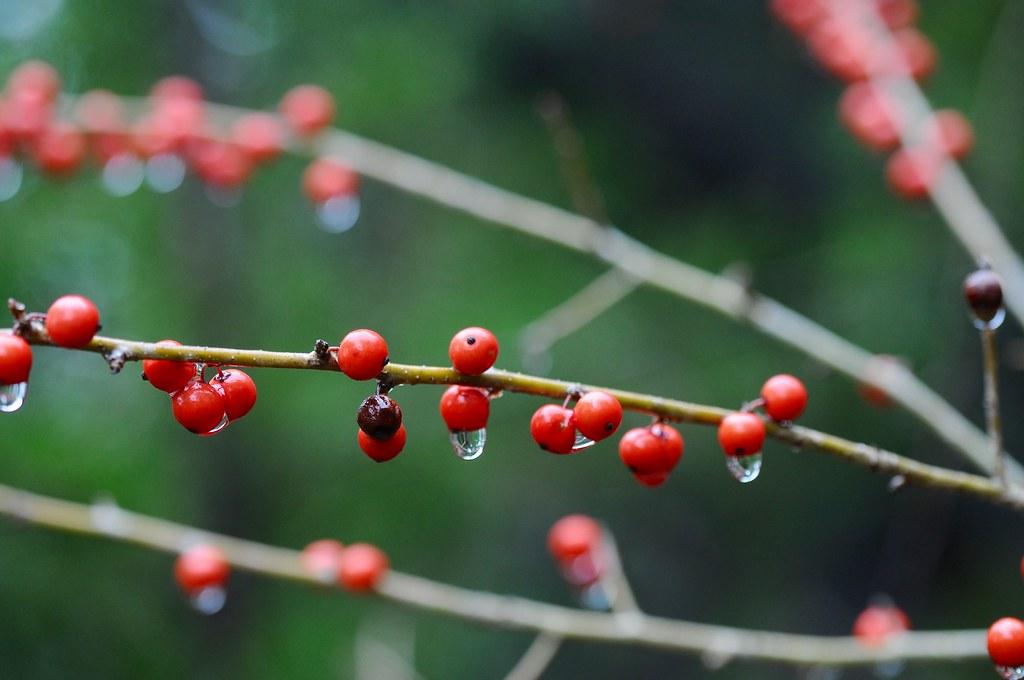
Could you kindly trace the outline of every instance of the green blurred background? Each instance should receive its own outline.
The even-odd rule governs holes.
[[[564,97],[585,144],[586,159],[613,223],[662,251],[715,272],[739,263],[751,268],[755,287],[873,351],[905,356],[923,379],[980,424],[980,349],[960,301],[959,284],[972,263],[929,207],[901,203],[884,188],[881,159],[859,148],[835,120],[838,85],[820,72],[758,0],[579,0],[568,2],[227,1],[8,0],[0,10],[0,69],[5,73],[24,58],[43,58],[58,67],[72,93],[98,87],[142,95],[158,77],[180,72],[199,79],[214,100],[266,109],[297,82],[319,82],[337,96],[340,126],[541,200],[572,206],[537,101],[550,90]],[[1022,614],[1018,516],[974,501],[917,489],[888,494],[885,479],[821,456],[768,443],[762,479],[743,488],[726,475],[712,429],[685,425],[686,457],[668,483],[655,491],[635,484],[609,442],[566,459],[535,448],[526,424],[538,400],[510,394],[494,404],[485,456],[470,464],[453,457],[437,410],[438,387],[399,388],[411,442],[395,462],[373,465],[355,447],[354,411],[370,387],[329,374],[253,370],[261,395],[254,413],[215,438],[192,437],[173,421],[166,398],[139,380],[136,365],[113,378],[96,355],[38,349],[27,408],[0,419],[0,482],[87,502],[105,492],[127,508],[259,541],[297,548],[320,537],[376,542],[388,551],[396,568],[459,585],[573,604],[544,547],[545,531],[562,514],[582,511],[604,519],[615,533],[641,605],[655,615],[794,632],[845,634],[871,595],[888,592],[921,629],[985,627],[999,615]],[[257,173],[237,207],[217,207],[193,178],[175,193],[109,197],[92,171],[61,183],[28,174],[21,192],[0,205],[0,290],[42,311],[59,294],[79,291],[99,303],[106,333],[130,338],[294,350],[365,325],[386,335],[396,361],[444,364],[450,334],[465,325],[487,325],[502,341],[501,367],[522,369],[521,329],[603,271],[587,258],[471,219],[367,180],[358,226],[342,236],[321,231],[298,189],[303,162],[291,157]],[[427,678],[499,678],[511,668],[531,638],[240,573],[233,576],[226,609],[214,618],[193,614],[174,585],[168,555],[3,523],[0,532],[0,677],[401,677],[369,650],[385,644]],[[962,461],[910,416],[865,405],[850,382],[747,328],[657,291],[643,288],[552,350],[550,375],[735,407],[775,371],[800,374],[812,394],[806,424],[940,464],[962,467]],[[1024,5],[1000,0],[925,0],[920,25],[941,50],[940,68],[927,87],[934,105],[963,109],[978,127],[978,148],[967,169],[1015,243],[1023,245],[1020,174]],[[820,678],[790,668],[742,663],[707,671],[698,658],[569,642],[546,677]],[[1006,429],[1010,450],[1020,448],[1024,347],[1015,321],[1001,332]],[[987,662],[908,667],[905,678],[992,678]],[[872,678],[867,670],[848,670],[842,678]]]

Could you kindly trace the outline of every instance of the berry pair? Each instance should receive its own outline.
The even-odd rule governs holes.
[[[402,422],[402,410],[396,402],[385,394],[374,394],[364,400],[357,412],[358,436],[358,444],[365,454],[376,462],[385,462],[397,456],[403,450],[407,437],[406,430]]]
[[[619,457],[638,481],[645,486],[655,487],[664,483],[683,456],[685,443],[681,435],[675,428],[665,423],[657,422],[647,427],[635,428],[625,433],[619,443]]]
[[[608,437],[616,431],[621,423],[623,411],[620,403],[613,395],[599,391],[591,391],[579,398],[574,408],[570,409],[566,405],[546,404],[537,409],[530,421],[531,434],[536,443],[544,450],[558,454],[567,454]]]
[[[549,530],[547,541],[548,550],[557,563],[564,578],[571,585],[577,588],[584,588],[598,581],[603,573],[604,561],[602,553],[603,545],[603,529],[592,517],[580,514],[572,514],[559,519]]]
[[[236,368],[218,369],[217,373],[208,383],[203,380],[204,367],[193,362],[158,359],[148,359],[143,362],[143,377],[156,388],[170,394],[174,418],[189,431],[201,435],[211,435],[219,432],[230,423],[243,417],[251,410],[257,400],[257,390],[254,382],[248,374]],[[165,340],[157,342],[157,346],[170,347],[181,345],[174,340]]]
[[[719,425],[718,440],[726,458],[726,467],[735,479],[743,483],[751,482],[759,476],[762,462],[761,450],[766,436],[765,426],[760,417],[746,409],[725,416]],[[799,417],[805,409],[808,398],[806,390],[801,381],[789,374],[779,374],[768,379],[762,387],[759,401],[753,402],[751,406],[760,405],[775,422],[787,423]]]
[[[344,546],[339,542],[331,539],[322,539],[306,545],[300,556],[303,567],[323,583],[338,583],[348,590],[356,592],[368,591],[376,587],[389,568],[389,561],[387,555],[377,547],[366,543],[360,543]]]

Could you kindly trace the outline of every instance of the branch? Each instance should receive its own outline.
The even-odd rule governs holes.
[[[875,384],[981,470],[991,471],[993,463],[987,436],[905,367],[894,367],[883,376],[870,371],[874,355],[768,297],[758,295],[736,281],[710,273],[656,251],[615,228],[514,193],[424,159],[335,128],[324,133],[312,143],[291,140],[289,151],[302,155],[329,155],[339,158],[360,173],[396,188],[501,227],[509,228],[594,257],[651,286],[706,307],[753,328],[858,381]],[[250,110],[226,105],[207,103],[207,112],[222,128]],[[1024,481],[1024,469],[1011,459],[1008,470],[1013,481]],[[127,106],[141,112],[148,101],[144,98],[122,98]]]
[[[851,637],[812,636],[748,630],[662,618],[639,613],[623,614],[583,611],[520,598],[460,588],[392,570],[377,588],[379,597],[409,607],[502,628],[598,643],[657,648],[678,653],[709,653],[729,659],[747,659],[806,665],[860,665],[900,659],[911,661],[943,661],[986,658],[984,630],[972,630],[908,633],[893,637],[882,647],[866,647]],[[302,568],[298,552],[213,533],[124,510],[110,504],[101,513],[93,512],[90,506],[35,494],[0,484],[0,515],[51,529],[90,536],[100,536],[175,554],[198,539],[219,546],[235,568],[322,588],[325,583]]]
[[[625,409],[660,416],[670,420],[715,426],[732,411],[718,407],[680,401],[634,392],[550,379],[495,369],[478,376],[463,375],[452,368],[389,363],[379,377],[394,385],[404,384],[467,385],[561,399],[581,391],[601,390],[615,396]],[[886,475],[896,475],[911,483],[971,495],[1018,510],[1024,510],[1024,488],[1014,485],[1004,486],[993,479],[918,462],[889,451],[801,426],[784,426],[771,422],[765,422],[768,435],[795,447],[826,453]],[[119,362],[151,358],[248,367],[324,370],[339,371],[333,353],[300,353],[190,346],[159,346],[153,343],[97,336],[83,350],[117,357]],[[53,345],[37,324],[26,328],[24,338],[32,344]]]
[[[992,477],[1001,482],[1005,482],[1005,458],[1002,445],[1003,440],[998,391],[998,365],[996,339],[996,329],[987,325],[980,330],[983,350],[984,400],[984,408],[987,428],[992,446],[995,464]]]

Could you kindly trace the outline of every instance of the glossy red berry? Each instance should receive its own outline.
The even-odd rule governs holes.
[[[348,333],[340,342],[337,357],[339,369],[349,377],[355,380],[368,380],[378,376],[388,361],[388,347],[383,337],[374,331],[366,329],[357,329]]]
[[[603,532],[599,524],[591,517],[580,514],[572,514],[561,518],[552,526],[548,533],[547,542],[548,550],[557,561],[564,562],[572,560],[582,555],[593,552],[601,543]]]
[[[899,117],[897,108],[877,86],[867,82],[858,82],[848,86],[839,101],[839,118],[857,140],[870,148],[885,151],[896,148],[900,142],[900,133],[898,123]]]
[[[73,172],[78,169],[84,159],[87,148],[86,140],[83,134],[75,126],[65,123],[56,123],[42,131],[37,138],[32,148],[33,157],[36,163],[43,172],[53,175],[65,175]]]
[[[220,426],[226,415],[226,406],[225,399],[221,393],[208,384],[196,381],[187,385],[172,396],[172,410],[174,417],[183,427],[196,434],[208,434]]]
[[[546,404],[537,409],[531,418],[530,429],[532,437],[543,450],[558,454],[566,454],[571,453],[575,442],[576,432],[572,410],[553,404]]]
[[[800,380],[791,375],[785,374],[779,374],[768,379],[761,388],[761,397],[764,402],[764,409],[773,420],[780,421],[789,421],[794,420],[802,414],[806,406],[808,399],[807,391]]]
[[[357,411],[357,423],[361,431],[373,438],[382,441],[391,439],[402,425],[402,412],[398,403],[388,396],[381,394],[374,394],[366,398]]]
[[[466,375],[478,375],[483,373],[494,365],[499,351],[498,342],[495,336],[486,329],[478,327],[469,327],[457,332],[450,342],[449,349],[449,356],[455,370]]]
[[[487,394],[479,388],[457,385],[453,385],[447,389],[441,398],[439,407],[440,413],[450,431],[475,431],[485,427],[489,416],[490,400]]]
[[[335,114],[335,104],[332,96],[324,89],[315,85],[300,85],[288,91],[283,97],[279,107],[281,114],[295,132],[302,136],[311,136],[321,131],[333,122]]]
[[[341,555],[337,573],[338,582],[347,590],[358,592],[371,590],[377,586],[389,569],[389,561],[385,553],[375,546],[364,543],[356,543],[345,548]]]
[[[738,412],[727,415],[720,424],[718,432],[719,442],[726,456],[744,456],[756,454],[761,451],[766,435],[764,424],[759,417],[752,413]]]
[[[228,579],[230,572],[230,565],[224,552],[219,548],[213,545],[201,544],[188,549],[177,558],[174,570],[176,580],[180,588],[188,594],[194,594],[206,588],[223,586]]]
[[[246,373],[238,369],[232,368],[223,371],[212,378],[209,385],[223,397],[226,411],[229,421],[235,421],[245,416],[255,405],[257,398],[257,389],[254,380]]]
[[[151,385],[160,390],[170,393],[174,393],[181,389],[195,377],[196,373],[195,363],[155,359],[148,359],[143,361],[143,375]],[[180,343],[173,340],[163,340],[156,343],[158,347],[180,346]]]
[[[309,544],[301,551],[300,560],[304,569],[321,580],[328,581],[333,581],[337,573],[344,548],[343,544],[333,539],[320,539]]]
[[[663,448],[663,456],[666,463],[665,473],[671,471],[678,463],[683,456],[685,444],[680,432],[675,428],[668,424],[659,422],[650,426],[650,430],[654,436],[660,440]]]
[[[615,397],[605,392],[593,391],[585,394],[579,399],[574,408],[575,426],[583,435],[595,441],[601,440],[613,434],[618,428],[621,423],[623,412],[622,406]]]
[[[656,486],[664,482],[682,457],[684,446],[683,439],[676,429],[664,423],[657,423],[649,427],[631,429],[623,435],[619,443],[619,451],[620,459],[641,483],[650,486]]]
[[[406,442],[407,435],[405,427],[401,425],[392,437],[385,440],[374,439],[362,430],[358,430],[358,443],[363,452],[376,462],[386,462],[397,456],[402,450]]]
[[[657,473],[634,474],[634,478],[642,485],[650,487],[657,487],[665,483],[670,475],[668,472],[655,472]]]
[[[274,115],[260,112],[255,112],[241,116],[236,120],[232,127],[231,134],[231,141],[247,155],[253,162],[260,163],[272,160],[282,152],[284,132],[279,121]]]
[[[889,637],[907,631],[910,626],[909,619],[901,609],[892,605],[871,605],[859,614],[853,625],[853,635],[865,646],[878,646],[884,644]]]
[[[921,199],[928,196],[930,188],[938,177],[942,164],[942,158],[935,150],[925,147],[910,149],[900,149],[893,153],[886,166],[886,179],[891,189],[898,195],[909,200]]]
[[[1024,666],[1024,622],[1016,618],[1004,617],[994,622],[989,628],[987,636],[987,648],[991,659],[997,666],[1013,667]]]
[[[925,140],[930,147],[936,149],[954,159],[961,159],[968,155],[974,147],[974,133],[971,124],[960,112],[953,110],[942,110],[935,113],[929,121],[925,130]]]
[[[13,385],[25,382],[28,380],[32,364],[32,353],[30,345],[21,337],[9,334],[0,334],[0,385]]]
[[[303,191],[309,200],[315,204],[319,205],[333,198],[353,195],[358,192],[360,180],[358,174],[346,165],[340,162],[327,158],[320,158],[313,161],[305,170],[302,179],[302,185]]]
[[[92,301],[82,295],[65,295],[54,301],[46,313],[45,326],[49,336],[58,346],[73,348],[81,348],[89,343],[99,328],[99,311]]]

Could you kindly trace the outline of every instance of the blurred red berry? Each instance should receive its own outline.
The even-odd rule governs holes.
[[[942,110],[934,113],[929,121],[925,130],[925,141],[931,148],[936,149],[952,158],[960,159],[968,155],[974,147],[974,133],[971,124],[960,112],[953,110]]]
[[[150,96],[158,103],[171,99],[181,99],[193,101],[201,101],[205,98],[203,88],[194,80],[188,77],[179,75],[173,75],[161,79],[154,84],[150,91]]]
[[[236,120],[232,127],[231,134],[231,141],[247,155],[254,163],[260,163],[272,160],[282,152],[284,134],[279,120],[273,115],[260,112],[254,112],[242,116]]]
[[[574,514],[563,517],[553,524],[548,533],[547,540],[548,550],[555,559],[560,562],[566,562],[596,550],[600,545],[603,533],[599,524],[591,517],[580,514]]]
[[[55,344],[63,347],[76,348],[84,347],[90,342],[100,326],[99,311],[92,301],[82,295],[66,295],[57,299],[48,309],[45,320],[45,326],[48,334]]]
[[[887,72],[904,73],[911,76],[916,80],[923,80],[934,72],[938,58],[937,52],[929,39],[916,29],[912,28],[905,28],[894,32],[893,37],[900,57],[893,58],[892,65]]]
[[[894,152],[887,162],[886,171],[886,179],[891,190],[901,197],[910,200],[915,200],[927,197],[931,186],[937,179],[942,167],[942,158],[937,152],[925,147],[909,149],[901,149]]]
[[[84,158],[86,150],[86,140],[78,128],[68,123],[58,122],[43,130],[36,139],[32,149],[34,160],[42,171],[52,175],[62,175],[71,173],[78,169]]]
[[[232,189],[243,185],[248,179],[252,170],[252,161],[242,150],[233,143],[209,140],[192,146],[191,161],[197,174],[203,181],[212,186],[224,189]]]
[[[449,345],[449,357],[455,370],[466,375],[478,375],[483,373],[493,366],[499,353],[498,341],[494,335],[486,329],[479,327],[468,327],[455,334]]]
[[[810,31],[823,19],[827,16],[827,10],[822,4],[822,0],[771,0],[770,6],[773,13],[778,20],[796,34],[802,37]]]
[[[866,82],[859,82],[848,85],[839,102],[839,118],[857,140],[869,147],[878,150],[891,150],[900,144],[900,131],[898,125],[899,116],[895,105],[873,84]]]
[[[0,385],[12,385],[27,382],[30,372],[33,358],[30,345],[21,337],[9,334],[0,334]]]
[[[368,380],[377,376],[388,362],[388,347],[383,337],[374,331],[367,329],[358,329],[350,332],[341,340],[337,354],[338,368],[349,377],[355,380]]]
[[[310,201],[318,205],[337,197],[355,195],[358,191],[360,182],[359,177],[351,168],[339,162],[326,158],[319,158],[311,163],[303,173],[302,182],[303,191]]]
[[[576,434],[572,410],[553,404],[546,404],[537,409],[530,421],[530,429],[531,435],[537,444],[544,450],[552,453],[561,454],[571,453],[575,444]]]
[[[833,16],[816,24],[808,37],[808,44],[812,54],[825,68],[838,78],[850,82],[866,79],[869,75],[869,61],[877,51],[873,35],[857,23],[846,17]]]
[[[339,583],[347,590],[358,592],[366,591],[374,589],[386,574],[389,568],[389,561],[385,553],[375,546],[364,543],[357,543],[344,548],[340,560],[337,575]]]
[[[333,581],[338,571],[341,557],[344,547],[342,543],[332,539],[320,539],[309,544],[301,551],[300,560],[302,565],[305,570],[320,579]]]
[[[890,636],[904,632],[909,629],[910,625],[909,619],[901,609],[892,605],[870,605],[856,619],[853,626],[853,635],[863,644],[870,647],[883,645]]]
[[[281,114],[295,132],[301,136],[312,136],[327,127],[333,122],[335,114],[335,104],[332,96],[324,89],[315,85],[300,85],[288,91],[283,97],[279,107]]]
[[[13,70],[8,78],[5,92],[8,97],[13,98],[31,97],[50,103],[54,102],[60,93],[61,87],[61,79],[56,70],[50,64],[36,60],[31,60],[22,63]]]
[[[919,8],[916,0],[875,0],[875,4],[880,15],[890,29],[898,29],[908,27],[916,22],[919,12]]]
[[[213,545],[201,544],[188,549],[177,558],[174,569],[175,578],[180,588],[188,594],[194,594],[206,588],[223,586],[228,579],[230,572],[230,565],[224,552],[219,548]]]

